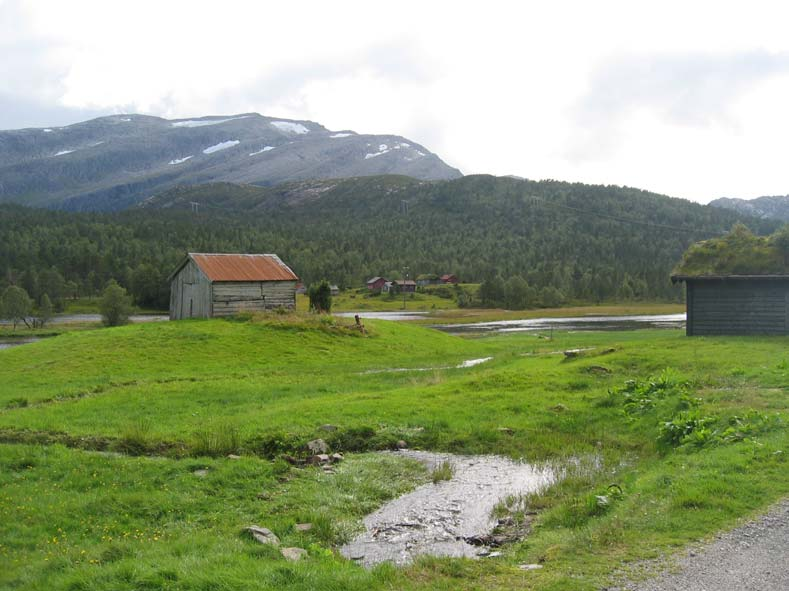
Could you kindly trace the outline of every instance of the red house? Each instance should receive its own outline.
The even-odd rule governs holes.
[[[366,285],[368,290],[373,291],[380,291],[384,286],[387,282],[387,279],[383,277],[374,277],[367,281]]]
[[[445,274],[440,277],[442,283],[447,284],[455,284],[459,283],[459,281],[456,275],[452,274]]]

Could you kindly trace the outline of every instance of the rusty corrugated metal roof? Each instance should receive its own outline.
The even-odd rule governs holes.
[[[285,280],[298,281],[298,277],[276,254],[223,254],[189,253],[190,257],[210,280],[215,282],[230,281],[278,281]]]

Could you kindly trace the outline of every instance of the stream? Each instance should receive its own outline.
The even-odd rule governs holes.
[[[418,555],[426,555],[475,558],[489,554],[489,550],[468,543],[466,539],[488,535],[496,525],[492,512],[496,505],[509,496],[537,492],[554,483],[558,477],[552,469],[514,461],[500,456],[465,456],[442,453],[404,450],[396,453],[421,461],[431,471],[447,462],[452,466],[452,477],[448,480],[425,484],[411,492],[389,502],[363,520],[366,531],[341,548],[341,555],[367,567],[386,561],[399,565],[408,564]]]

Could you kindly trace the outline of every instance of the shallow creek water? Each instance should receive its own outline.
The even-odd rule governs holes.
[[[399,565],[410,563],[418,555],[465,557],[473,558],[479,556],[480,548],[468,543],[463,539],[490,533],[496,524],[491,514],[496,505],[510,495],[520,495],[539,491],[555,482],[557,478],[555,471],[546,467],[538,467],[497,456],[469,456],[405,450],[396,453],[421,461],[431,470],[448,461],[454,470],[450,480],[426,484],[388,503],[364,519],[366,531],[340,549],[344,556],[368,567],[388,560]]]

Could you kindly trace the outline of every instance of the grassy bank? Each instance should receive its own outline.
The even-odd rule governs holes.
[[[789,340],[785,338],[688,338],[674,330],[609,333],[556,333],[553,341],[521,333],[466,340],[411,325],[369,321],[366,336],[338,321],[272,317],[264,321],[189,321],[72,333],[0,352],[0,491],[0,586],[11,589],[518,589],[592,590],[608,583],[620,565],[651,557],[733,524],[739,516],[752,514],[789,491],[786,426]],[[496,453],[570,466],[564,480],[541,496],[510,503],[515,519],[536,513],[528,539],[505,547],[503,557],[478,561],[426,558],[402,570],[383,565],[369,572],[335,555],[334,549],[359,529],[362,515],[429,477],[422,468],[395,455],[382,459],[364,452],[392,447],[401,438],[414,447],[468,453]],[[281,456],[303,456],[305,442],[318,436],[348,455],[335,474],[292,467]],[[252,522],[272,529],[286,545],[306,548],[310,556],[298,563],[285,562],[276,552],[245,537],[241,530]],[[522,562],[542,562],[544,569],[527,573],[515,567]],[[465,359],[494,358],[472,368],[456,368]],[[297,532],[294,523],[313,522],[311,532]],[[565,359],[562,350],[585,349],[577,358]]]

